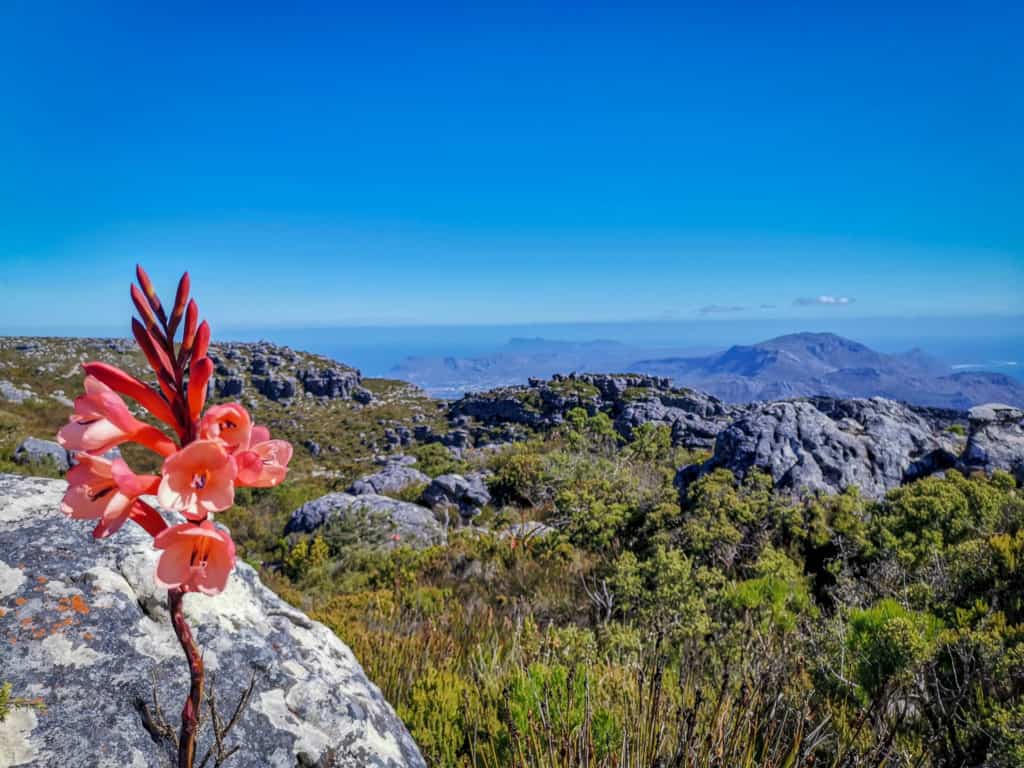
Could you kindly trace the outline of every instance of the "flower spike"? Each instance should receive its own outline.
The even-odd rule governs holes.
[[[131,321],[133,335],[156,376],[160,390],[114,366],[99,362],[85,363],[85,394],[76,399],[72,416],[57,436],[61,445],[77,454],[62,507],[71,518],[97,521],[92,536],[105,539],[131,519],[154,537],[154,547],[161,552],[155,573],[156,583],[167,590],[171,624],[189,662],[191,685],[182,713],[177,745],[179,767],[193,768],[204,684],[204,662],[183,610],[183,597],[188,591],[216,595],[225,589],[236,559],[235,545],[227,531],[215,526],[211,516],[232,506],[238,486],[272,487],[284,480],[293,449],[286,441],[271,439],[268,428],[255,424],[239,402],[215,406],[202,414],[215,365],[208,355],[211,334],[209,324],[199,320],[198,305],[190,297],[190,274],[181,275],[169,319],[146,272],[137,265],[138,285],[131,286],[131,297],[139,316]],[[160,475],[136,475],[121,457],[112,461],[99,455],[128,442],[144,445],[164,457]],[[177,433],[178,442],[134,415],[121,396],[129,397]],[[187,521],[170,527],[157,509],[140,498],[155,493],[162,505],[179,511]],[[175,332],[183,324],[181,343],[176,345]]]
[[[83,366],[85,373],[101,382],[111,389],[135,400],[155,417],[177,431],[181,429],[179,421],[174,415],[168,403],[163,399],[146,384],[117,367],[101,362],[90,362]]]
[[[136,265],[136,275],[140,286],[145,295],[149,305],[160,319],[162,323],[166,323],[167,318],[163,308],[149,277],[141,265]]]
[[[193,359],[197,359],[205,357],[208,351],[210,340],[210,328],[205,319],[199,326],[197,330],[192,355]]]
[[[169,359],[160,342],[149,333],[137,319],[132,318],[132,330],[137,342],[145,355],[151,367],[158,376],[163,372],[172,383],[174,380],[174,367]],[[172,398],[174,394],[170,394],[165,391],[165,395]]]
[[[157,319],[150,305],[138,287],[133,284],[130,288],[131,298],[140,316],[144,328],[149,332],[157,336],[163,341],[163,336]]]
[[[170,319],[168,323],[168,340],[173,340],[176,329],[184,314],[190,291],[190,280],[189,273],[185,272],[180,279],[176,293],[175,302]]]
[[[191,363],[188,387],[188,396],[189,416],[192,421],[198,420],[207,396],[207,386],[214,370],[213,362],[208,357],[203,357]]]

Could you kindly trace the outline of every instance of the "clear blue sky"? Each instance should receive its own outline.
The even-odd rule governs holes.
[[[290,4],[287,12],[260,4],[127,4],[5,2],[0,25],[0,99],[0,327],[124,323],[132,265],[139,259],[170,292],[176,272],[189,268],[210,319],[232,326],[373,323],[469,323],[765,316],[821,318],[858,316],[1020,314],[1024,303],[1024,18],[1021,3],[719,3],[666,7],[561,2],[488,8],[433,4]]]

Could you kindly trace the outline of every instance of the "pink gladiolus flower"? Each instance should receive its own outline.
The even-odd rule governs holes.
[[[204,593],[208,595],[216,595],[223,591],[235,562],[235,544],[226,532],[216,528],[211,521],[207,520],[199,524],[185,523],[168,528],[157,535],[154,540],[154,547],[163,551],[157,566],[155,581],[162,588]]]
[[[257,487],[272,487],[280,483],[286,477],[288,470],[287,464],[292,456],[293,449],[289,442],[281,440],[267,440],[253,444],[250,448],[235,455],[237,466],[237,483],[242,486]],[[253,429],[254,435],[260,427]]]
[[[190,520],[202,521],[211,513],[229,508],[234,500],[235,461],[221,442],[214,440],[199,440],[189,444],[165,460],[163,467],[163,476],[156,495],[161,505],[180,511]]]
[[[200,428],[200,435],[202,439],[220,440],[225,443],[229,451],[233,453],[240,448],[244,450],[249,447],[253,430],[252,421],[246,409],[238,403],[230,403],[221,405],[211,406],[203,417]]]
[[[86,394],[75,399],[74,411],[69,422],[58,433],[58,442],[68,450],[92,453],[103,453],[126,442],[136,441],[165,456],[177,449],[173,442],[157,429],[140,421],[133,416],[120,396],[96,378],[88,375],[85,380]]]
[[[139,496],[154,492],[160,480],[157,476],[135,475],[122,459],[112,461],[82,453],[77,456],[78,463],[68,472],[67,478],[70,485],[62,501],[62,511],[74,519],[96,519],[100,521],[92,534],[97,538],[104,538],[116,532],[133,514],[133,505]]]

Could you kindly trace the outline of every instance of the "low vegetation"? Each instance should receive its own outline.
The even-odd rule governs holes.
[[[696,482],[681,508],[671,479],[679,463],[694,459],[672,448],[664,428],[639,429],[632,443],[622,444],[605,417],[575,412],[562,430],[491,456],[491,489],[497,502],[489,531],[459,530],[443,548],[382,550],[332,533],[278,544],[267,559],[301,552],[284,574],[267,576],[281,593],[335,630],[350,645],[412,731],[432,766],[1014,766],[1024,761],[1024,500],[1009,475],[967,478],[953,472],[900,489],[876,504],[851,493],[798,504],[776,495],[763,475],[738,483],[724,470]],[[556,531],[514,539],[504,525],[528,519],[543,520]]]
[[[417,549],[368,538],[355,521],[330,524],[311,535],[283,537],[288,515],[305,500],[342,488],[367,468],[389,425],[437,422],[437,407],[398,382],[367,382],[378,399],[372,407],[346,402],[257,403],[257,417],[298,444],[309,438],[336,450],[302,455],[292,479],[279,488],[241,490],[237,507],[223,516],[244,556],[275,591],[333,629],[352,649],[408,726],[431,766],[647,768],[651,766],[797,768],[882,766],[943,768],[1024,766],[1024,496],[1009,474],[965,477],[953,471],[900,488],[876,503],[851,492],[798,502],[774,493],[768,478],[754,474],[741,483],[721,469],[693,483],[681,504],[673,480],[677,467],[703,457],[673,447],[666,427],[643,426],[625,443],[604,414],[573,410],[562,427],[493,452],[457,459],[438,444],[410,447],[430,476],[485,465],[493,503],[472,527],[452,531],[447,545]],[[0,462],[15,437],[53,432],[66,414],[29,403],[4,404],[0,419]],[[511,527],[530,520],[550,528]],[[20,386],[35,382],[0,373]]]

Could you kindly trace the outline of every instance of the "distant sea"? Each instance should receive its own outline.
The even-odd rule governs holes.
[[[855,340],[884,353],[898,353],[917,348],[945,363],[955,371],[980,370],[1000,372],[1024,380],[1024,317],[996,318],[888,318],[839,320],[809,319],[719,320],[606,323],[580,323],[438,326],[382,326],[294,328],[228,328],[214,331],[216,339],[243,341],[265,340],[320,354],[361,369],[365,376],[377,377],[393,375],[392,368],[407,357],[472,357],[492,354],[515,337],[567,341],[607,340],[645,349],[687,349],[710,352],[736,344],[751,344],[784,334],[805,331],[829,331]],[[2,335],[125,336],[126,332],[111,328],[0,328]]]

